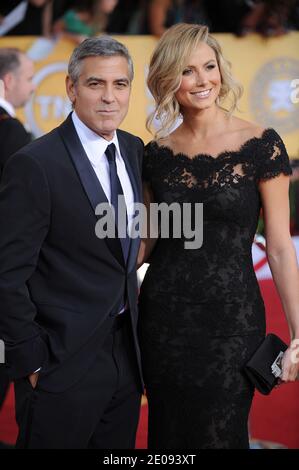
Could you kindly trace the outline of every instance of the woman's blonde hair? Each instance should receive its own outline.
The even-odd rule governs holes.
[[[156,132],[155,137],[157,139],[162,137],[169,133],[180,115],[180,107],[175,95],[180,86],[182,78],[182,73],[192,52],[201,42],[205,43],[212,48],[215,53],[221,77],[221,86],[217,101],[218,106],[230,95],[231,101],[231,105],[228,109],[221,107],[231,114],[236,108],[243,91],[242,86],[232,77],[231,70],[231,65],[223,56],[221,48],[216,39],[210,35],[208,27],[203,25],[182,23],[173,26],[166,31],[159,41],[157,46],[151,58],[147,82],[149,89],[155,100],[156,105],[154,110],[147,119],[147,128],[150,132],[152,124],[155,117],[159,119],[161,123],[160,129]]]

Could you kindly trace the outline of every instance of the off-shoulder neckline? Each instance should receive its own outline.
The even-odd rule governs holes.
[[[275,130],[270,127],[264,129],[262,133],[259,137],[255,136],[252,137],[243,142],[239,148],[235,150],[226,150],[222,151],[215,156],[205,153],[198,153],[191,157],[188,155],[182,152],[175,153],[169,146],[165,145],[160,145],[155,141],[151,141],[149,145],[153,145],[159,150],[164,151],[170,154],[175,158],[188,160],[192,162],[193,161],[201,158],[210,160],[214,161],[221,159],[230,155],[235,155],[240,153],[244,151],[247,147],[253,143],[258,142],[264,139],[266,134]]]

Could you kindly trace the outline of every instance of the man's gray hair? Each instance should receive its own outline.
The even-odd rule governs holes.
[[[19,49],[15,48],[0,48],[0,79],[2,79],[7,73],[14,72],[20,67],[20,57],[22,53]]]
[[[80,73],[82,60],[88,57],[92,57],[96,56],[101,57],[122,56],[127,60],[129,69],[129,77],[132,82],[134,74],[133,62],[127,48],[121,43],[109,36],[101,36],[99,37],[89,38],[85,40],[78,46],[74,50],[70,58],[68,66],[68,73],[71,79],[75,83],[78,81]]]

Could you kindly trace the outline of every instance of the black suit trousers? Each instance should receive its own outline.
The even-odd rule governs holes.
[[[0,411],[5,399],[9,386],[10,383],[8,375],[6,369],[5,365],[1,364],[0,365]]]
[[[140,380],[134,348],[130,320],[128,314],[122,317],[109,317],[105,326],[108,332],[104,343],[99,346],[95,360],[92,365],[81,379],[69,389],[60,393],[54,393],[43,391],[38,385],[34,390],[27,377],[15,381],[16,406],[16,416],[19,427],[19,432],[16,448],[51,449],[130,449],[134,448],[140,408],[141,395],[140,390]]]

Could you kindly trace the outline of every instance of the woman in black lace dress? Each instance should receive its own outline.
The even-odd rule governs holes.
[[[171,449],[182,448],[249,448],[247,422],[254,391],[241,369],[265,336],[265,316],[264,305],[254,271],[251,250],[261,205],[264,213],[269,263],[288,319],[292,339],[299,338],[299,281],[296,257],[289,231],[288,176],[291,172],[288,157],[282,140],[274,129],[264,129],[231,115],[241,91],[232,77],[219,45],[204,26],[181,24],[170,28],[160,40],[151,60],[148,85],[156,101],[156,113],[160,119],[161,128],[155,139],[147,145],[144,160],[144,176],[145,198],[146,202],[190,204],[203,203],[203,245],[196,249],[186,249],[184,236],[142,240],[140,263],[150,258],[150,265],[141,288],[139,329],[145,381],[149,407],[149,447]],[[292,363],[290,347],[284,357],[283,381],[295,380],[299,365]],[[230,92],[232,99],[231,109],[227,111],[222,103]],[[183,122],[175,131],[169,131],[180,114]]]

